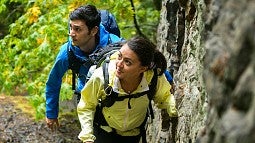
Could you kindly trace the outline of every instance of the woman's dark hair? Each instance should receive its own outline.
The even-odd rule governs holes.
[[[167,62],[164,56],[161,52],[156,49],[156,45],[155,45],[150,41],[149,40],[142,37],[134,37],[127,41],[126,42],[128,46],[131,50],[135,52],[138,57],[140,61],[142,66],[146,66],[150,69],[155,69],[160,70],[158,74],[158,75],[162,75],[166,69],[167,67]]]
[[[91,5],[83,5],[85,6],[81,6],[76,9],[72,12],[71,11],[70,17],[69,15],[70,20],[83,20],[87,26],[89,30],[89,31],[94,27],[96,26],[99,27],[101,20],[100,12],[99,12],[95,6]]]

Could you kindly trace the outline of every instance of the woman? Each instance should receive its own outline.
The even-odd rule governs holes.
[[[82,96],[77,108],[78,114],[82,129],[79,135],[79,139],[86,143],[114,143],[118,142],[125,143],[138,143],[141,137],[139,126],[143,123],[146,116],[149,100],[147,96],[141,96],[138,98],[127,98],[121,101],[115,101],[114,104],[109,107],[103,107],[101,112],[107,125],[95,126],[95,124],[93,129],[93,122],[96,109],[100,99],[106,99],[106,94],[104,88],[104,82],[103,69],[98,67],[94,72],[91,78],[81,92]],[[149,86],[154,74],[153,69],[157,69],[157,79],[156,92],[153,99],[157,106],[162,109],[167,109],[169,116],[177,116],[177,112],[175,106],[175,101],[173,96],[170,92],[171,86],[163,74],[167,67],[165,56],[157,50],[155,45],[146,39],[140,37],[136,37],[126,41],[126,42],[117,53],[112,56],[113,57],[117,55],[117,58],[110,61],[108,70],[109,74],[109,87],[112,87],[112,90],[120,96],[133,95],[139,93],[144,92],[149,90]]]

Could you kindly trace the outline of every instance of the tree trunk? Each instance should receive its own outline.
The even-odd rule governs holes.
[[[169,69],[174,71],[175,91],[174,95],[176,99],[179,116],[177,123],[165,124],[171,128],[167,131],[162,131],[162,115],[160,110],[155,108],[156,115],[153,123],[149,125],[147,132],[147,139],[149,143],[168,143],[172,142],[181,143],[193,143],[197,142],[202,143],[255,143],[255,57],[255,1],[247,0],[228,0],[224,1],[218,0],[194,0],[190,1],[186,0],[163,0],[162,5],[160,23],[158,28],[157,45],[159,50],[163,52],[167,59]]]

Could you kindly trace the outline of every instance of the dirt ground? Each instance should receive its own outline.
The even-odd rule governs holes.
[[[78,119],[70,115],[66,115],[60,118],[60,123],[61,127],[56,131],[52,132],[47,128],[44,120],[38,121],[34,120],[31,114],[31,107],[28,106],[27,101],[20,99],[18,101],[23,103],[18,105],[27,105],[21,108],[17,105],[17,98],[16,97],[0,95],[0,143],[81,143],[77,137],[80,131],[80,127]],[[23,97],[18,97],[21,98]]]

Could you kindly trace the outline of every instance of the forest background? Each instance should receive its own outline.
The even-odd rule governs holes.
[[[23,126],[23,118],[17,121],[19,115],[17,111],[9,111],[11,104],[2,101],[14,101],[26,106],[26,102],[20,101],[18,97],[27,97],[36,110],[36,119],[44,117],[45,100],[44,95],[45,83],[52,64],[61,44],[67,41],[68,15],[74,8],[86,3],[94,4],[101,9],[109,9],[116,17],[123,37],[127,39],[135,35],[143,35],[156,43],[158,48],[167,58],[169,69],[173,69],[175,88],[174,94],[178,112],[178,121],[170,124],[164,124],[161,110],[155,108],[155,117],[152,124],[148,125],[147,134],[148,142],[154,142],[167,143],[171,142],[182,143],[241,143],[255,143],[255,137],[255,49],[255,0],[156,0],[152,1],[146,0],[142,1],[134,0],[127,1],[121,0],[100,0],[88,1],[68,0],[64,1],[56,0],[24,0],[0,0],[0,51],[1,55],[0,62],[0,97],[1,101],[0,114],[0,136],[15,137],[22,135],[19,139],[29,137],[48,139],[40,133],[36,137],[35,132],[42,131],[44,126],[35,124],[30,135],[23,134],[28,128]],[[64,78],[61,93],[62,103],[72,96],[70,74],[69,72]],[[73,127],[73,122],[69,122],[70,126],[65,123],[65,134],[60,135],[60,140],[65,136],[69,140],[77,136],[73,131],[79,130],[68,127]],[[7,96],[14,98],[9,99],[1,94],[12,95],[22,95],[20,96]],[[13,128],[13,120],[15,124],[19,123],[24,129],[19,126]],[[29,130],[31,125],[31,121],[28,121]],[[169,130],[161,130],[163,126]],[[11,129],[17,133],[9,132]]]
[[[25,96],[29,99],[29,103],[33,106],[36,112],[36,119],[41,119],[44,117],[45,109],[45,84],[47,80],[48,74],[53,64],[54,60],[61,45],[68,40],[68,19],[69,13],[79,6],[86,4],[93,4],[99,9],[107,9],[115,16],[123,38],[127,39],[133,36],[138,35],[145,36],[155,43],[156,39],[157,27],[159,19],[161,0],[156,0],[152,1],[148,0],[143,1],[139,0],[1,0],[0,5],[0,51],[1,55],[0,62],[1,62],[0,69],[0,90],[1,94],[10,95],[20,95]],[[60,97],[62,101],[72,99],[71,80],[71,72],[69,72],[64,76]]]

